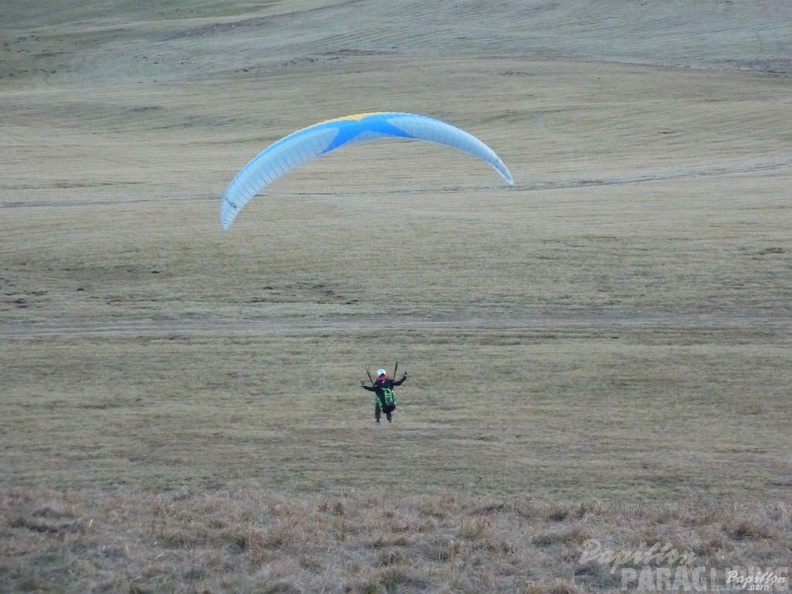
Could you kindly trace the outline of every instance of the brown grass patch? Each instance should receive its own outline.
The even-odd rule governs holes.
[[[716,568],[743,567],[751,559],[769,566],[782,563],[789,546],[789,519],[779,521],[777,507],[753,505],[726,508],[695,502],[677,502],[673,519],[666,504],[609,505],[597,502],[598,514],[574,518],[581,504],[569,504],[567,519],[552,519],[562,504],[542,506],[544,514],[524,514],[522,501],[504,500],[498,508],[475,499],[448,497],[385,498],[386,504],[368,497],[343,497],[343,516],[322,497],[286,500],[253,490],[219,493],[188,492],[173,495],[38,491],[16,488],[2,492],[2,566],[6,590],[71,591],[249,591],[286,592],[296,591],[373,592],[515,592],[608,591],[619,587],[621,576],[603,558],[580,563],[593,538],[614,550],[646,551],[652,544],[679,552],[696,550],[684,564]],[[643,526],[664,525],[656,540],[644,540]],[[642,566],[637,560],[621,559],[615,568]],[[432,523],[423,520],[427,504],[433,508]],[[730,546],[706,547],[718,540]],[[658,567],[668,566],[658,560],[650,562]],[[711,518],[702,523],[702,511]],[[757,526],[775,526],[759,532]]]

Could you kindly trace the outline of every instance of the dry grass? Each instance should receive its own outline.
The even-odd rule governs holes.
[[[397,498],[384,491],[363,496],[311,496],[298,499],[263,494],[260,490],[210,493],[186,489],[170,494],[131,494],[70,491],[33,491],[14,487],[6,492],[1,503],[6,521],[2,527],[3,585],[36,592],[420,592],[577,592],[618,590],[622,585],[621,563],[610,564],[583,558],[581,550],[590,550],[593,540],[617,550],[646,551],[648,542],[670,543],[684,558],[683,566],[716,568],[722,580],[726,569],[766,561],[789,545],[790,508],[780,505],[722,505],[703,502],[675,504],[537,503],[521,500],[461,498],[449,493]],[[661,568],[674,560],[652,562]]]
[[[14,592],[578,592],[619,590],[622,581],[604,564],[578,562],[588,540],[622,550],[662,542],[694,553],[707,567],[787,567],[790,556],[792,330],[792,242],[789,29],[785,2],[569,3],[515,2],[365,3],[288,1],[259,5],[180,0],[158,8],[142,2],[50,2],[0,5],[0,169],[0,590]],[[218,229],[219,196],[237,168],[264,145],[300,126],[341,114],[384,109],[424,112],[465,127],[493,146],[509,165],[518,184],[504,189],[488,168],[454,153],[418,143],[372,143],[326,156],[285,177],[246,209],[228,233]],[[398,361],[412,376],[400,392],[395,425],[374,429],[369,395],[357,387],[366,367]]]

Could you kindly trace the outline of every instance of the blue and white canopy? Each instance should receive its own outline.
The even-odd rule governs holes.
[[[257,194],[275,180],[307,161],[348,144],[386,137],[426,140],[451,147],[481,159],[494,168],[508,185],[513,185],[513,179],[507,167],[491,148],[471,134],[442,121],[418,114],[391,112],[357,114],[321,122],[295,132],[270,145],[242,168],[229,185],[222,199],[220,220],[223,229],[227,229],[244,206]]]

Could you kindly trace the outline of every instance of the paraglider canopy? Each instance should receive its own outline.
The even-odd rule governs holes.
[[[507,184],[513,185],[513,179],[507,167],[494,151],[476,137],[443,121],[417,114],[394,112],[381,112],[352,115],[318,123],[290,134],[266,148],[243,167],[228,186],[222,199],[220,218],[223,229],[227,229],[245,205],[268,185],[283,175],[307,161],[351,143],[389,137],[424,140],[448,146],[469,154],[486,162],[500,175]]]

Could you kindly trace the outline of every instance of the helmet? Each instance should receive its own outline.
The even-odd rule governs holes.
[[[387,376],[387,373],[385,369],[380,369],[378,370],[377,371],[377,378],[384,376]]]

